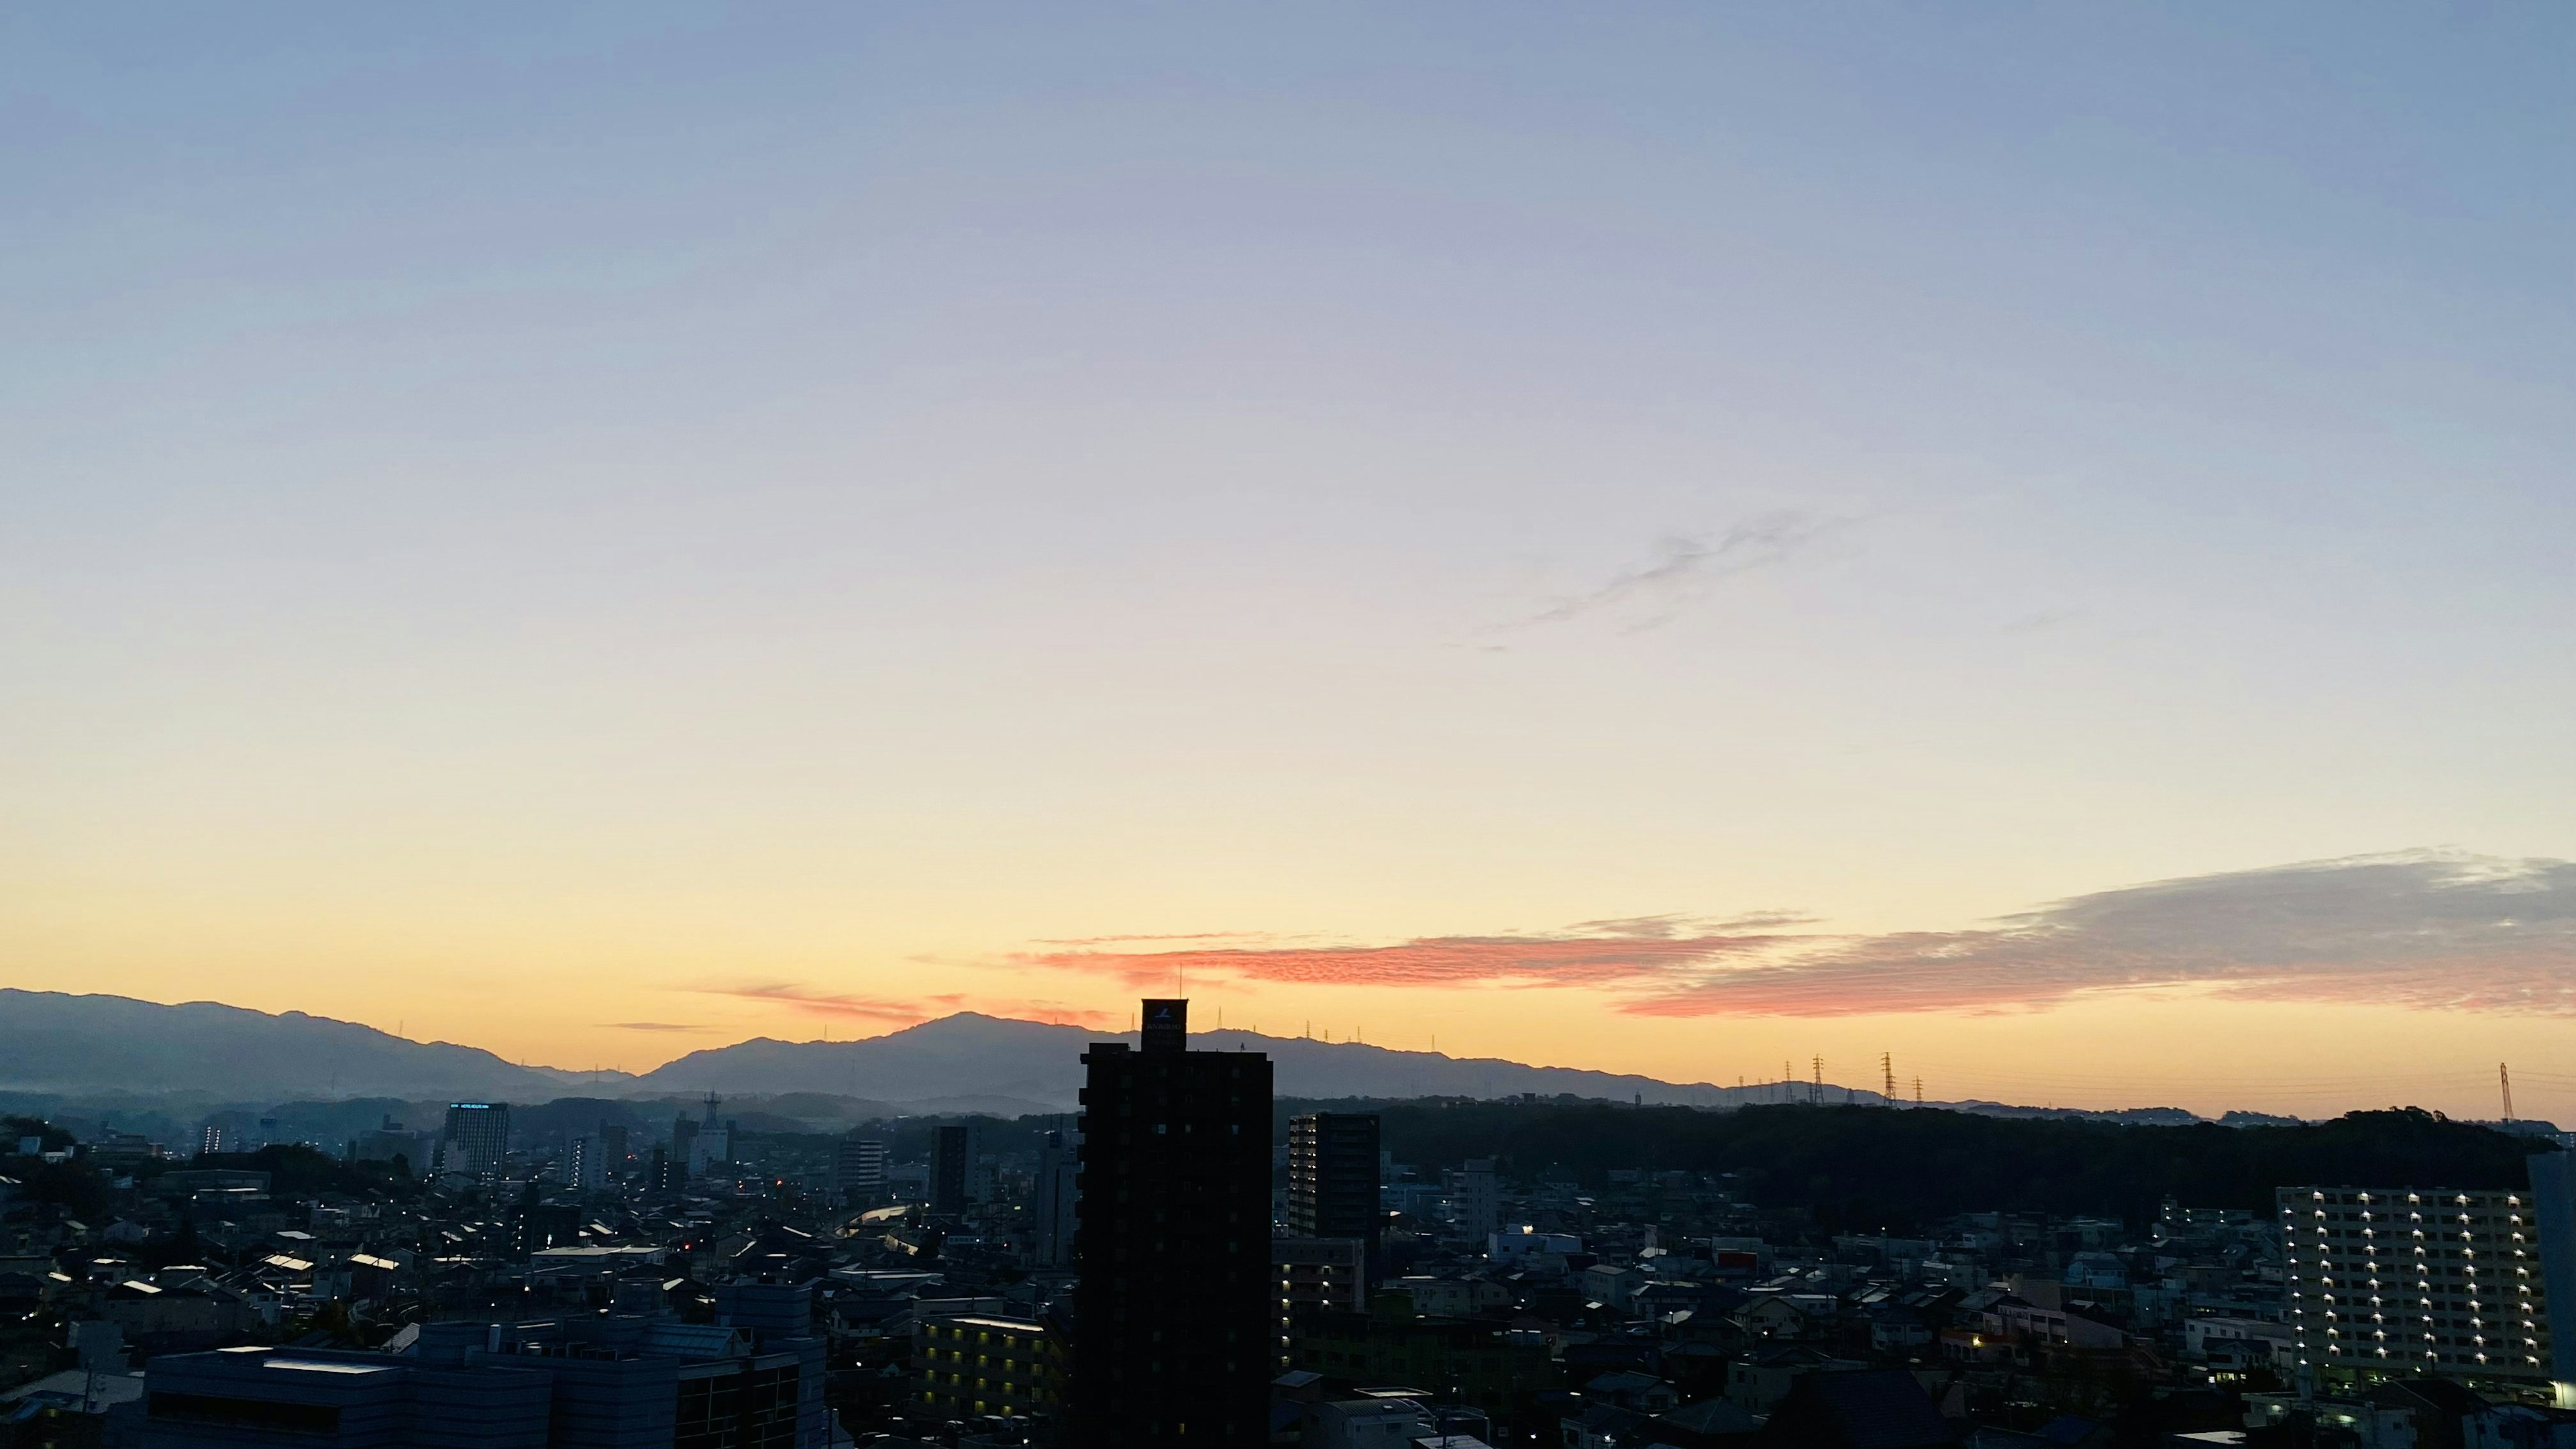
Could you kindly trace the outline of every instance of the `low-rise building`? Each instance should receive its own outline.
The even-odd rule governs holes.
[[[960,1421],[1054,1412],[1061,1401],[1063,1359],[1046,1326],[1036,1320],[972,1313],[917,1318],[913,1335],[914,1400],[925,1417]]]
[[[2182,1328],[2186,1356],[2216,1365],[2240,1370],[2274,1363],[2285,1354],[2295,1364],[2295,1336],[2287,1323],[2237,1317],[2214,1316],[2184,1320]]]
[[[1428,1385],[1489,1413],[1503,1413],[1524,1396],[1555,1386],[1561,1375],[1539,1335],[1517,1334],[1496,1323],[1415,1317],[1406,1310],[1401,1294],[1381,1294],[1368,1314],[1321,1311],[1301,1315],[1292,1328],[1289,1366],[1350,1383]]]
[[[1866,1364],[1840,1358],[1809,1347],[1792,1345],[1757,1352],[1728,1365],[1726,1398],[1747,1415],[1766,1415],[1789,1394],[1798,1379],[1812,1373],[1852,1371],[1867,1368]]]
[[[289,1442],[318,1449],[419,1449],[470,1442],[498,1449],[534,1449],[554,1443],[613,1445],[729,1444],[739,1449],[822,1449],[827,1436],[822,1389],[823,1344],[803,1332],[806,1309],[796,1287],[759,1285],[768,1295],[719,1289],[719,1317],[765,1319],[778,1327],[689,1323],[671,1317],[620,1314],[528,1323],[443,1322],[424,1325],[404,1353],[251,1347],[156,1357],[147,1365],[144,1397],[118,1425],[136,1449],[200,1449]],[[772,1297],[786,1310],[770,1315]]]
[[[1408,1449],[1415,1439],[1433,1433],[1436,1427],[1428,1410],[1416,1399],[1405,1397],[1370,1397],[1357,1399],[1326,1401],[1309,1406],[1302,1425],[1300,1449]]]
[[[1316,1307],[1363,1312],[1367,1305],[1367,1242],[1360,1238],[1289,1238],[1275,1238],[1272,1243],[1272,1263],[1279,1276],[1282,1319]]]

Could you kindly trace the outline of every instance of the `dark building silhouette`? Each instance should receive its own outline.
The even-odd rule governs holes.
[[[1907,1370],[1888,1370],[1810,1372],[1793,1379],[1790,1391],[1751,1442],[1762,1449],[1953,1449],[1961,1441],[1920,1382]]]
[[[1280,1361],[1269,1220],[1271,1061],[1258,1053],[1187,1050],[1185,1000],[1147,1000],[1139,1051],[1120,1043],[1094,1043],[1086,1054],[1076,1244],[1079,1263],[1069,1415],[1072,1443],[1082,1449],[1265,1444],[1268,1430],[1268,1385]]]
[[[699,1123],[683,1114],[674,1121],[669,1154],[671,1173],[675,1180],[685,1180],[699,1130]]]
[[[978,1145],[976,1131],[971,1124],[941,1126],[936,1129],[930,1185],[930,1206],[933,1211],[944,1213],[962,1212],[970,1200]]]
[[[1363,1295],[1381,1274],[1382,1215],[1379,1202],[1380,1119],[1376,1114],[1314,1113],[1292,1117],[1289,1128],[1290,1170],[1286,1225],[1292,1237],[1358,1239],[1366,1245]]]
[[[1034,1196],[1031,1203],[1037,1261],[1043,1266],[1055,1268],[1071,1267],[1074,1261],[1077,1187],[1079,1181],[1077,1151],[1071,1131],[1046,1131],[1039,1152]]]
[[[523,1262],[538,1250],[577,1245],[583,1224],[580,1206],[568,1204],[529,1204],[516,1210],[509,1219],[511,1256]]]

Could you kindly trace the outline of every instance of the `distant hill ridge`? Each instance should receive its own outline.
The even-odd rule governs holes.
[[[539,1102],[574,1093],[610,1097],[714,1091],[739,1096],[813,1092],[940,1110],[1070,1110],[1075,1104],[1085,1045],[1119,1035],[965,1012],[862,1040],[790,1042],[764,1038],[696,1051],[641,1076],[515,1064],[479,1047],[408,1040],[365,1025],[295,1012],[274,1014],[212,1002],[163,1004],[122,997],[0,988],[0,1090],[69,1093],[204,1093],[226,1100],[480,1097]],[[1560,1095],[1665,1104],[1718,1105],[1764,1100],[1777,1088],[1725,1088],[1613,1073],[1220,1030],[1192,1035],[1198,1049],[1264,1051],[1273,1058],[1282,1095],[1387,1097]]]
[[[963,1012],[876,1037],[852,1041],[784,1042],[766,1038],[691,1053],[638,1078],[638,1086],[658,1091],[817,1092],[895,1100],[991,1093],[1072,1109],[1081,1078],[1080,1054],[1089,1042],[1135,1037]],[[1731,1088],[1582,1069],[1534,1066],[1498,1059],[1460,1059],[1425,1051],[1402,1051],[1362,1043],[1274,1037],[1235,1028],[1191,1034],[1194,1049],[1263,1051],[1273,1059],[1278,1093],[1295,1097],[1571,1096],[1672,1105],[1719,1106],[1766,1099],[1771,1088]],[[1861,1091],[1856,1100],[1875,1102],[1878,1094]]]
[[[0,989],[0,1088],[50,1092],[207,1092],[231,1099],[476,1096],[540,1100],[592,1082],[595,1074],[516,1065],[487,1050],[444,1042],[415,1042],[365,1025],[293,1012],[274,1014],[207,1001],[171,1005],[112,996]],[[624,1074],[596,1074],[627,1082]]]
[[[878,1103],[911,1114],[977,1112],[1005,1115],[1073,1110],[1085,1044],[1134,1036],[963,1012],[866,1039],[789,1042],[766,1037],[695,1051],[642,1075],[516,1064],[479,1047],[405,1039],[365,1025],[295,1012],[274,1014],[212,1002],[161,1004],[123,997],[0,989],[0,1091],[68,1094],[201,1094],[225,1101],[490,1098],[535,1104],[573,1095],[615,1098],[717,1093],[741,1098],[807,1093]],[[1872,1089],[1798,1083],[1730,1087],[1625,1074],[1220,1029],[1191,1035],[1198,1050],[1258,1050],[1272,1057],[1280,1096],[1313,1099],[1573,1097],[1655,1105],[1729,1106],[1803,1100],[1816,1091],[1829,1103],[1875,1104],[1886,1100]],[[2182,1109],[2149,1107],[2098,1111],[1964,1102],[1932,1104],[1985,1115],[2073,1118],[2145,1124],[2199,1121]],[[2229,1125],[2290,1120],[2232,1112]]]

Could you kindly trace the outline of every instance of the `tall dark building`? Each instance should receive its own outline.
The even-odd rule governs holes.
[[[695,1152],[695,1143],[699,1130],[698,1123],[684,1114],[674,1120],[670,1152],[670,1167],[675,1178],[686,1179],[688,1166]]]
[[[934,1212],[961,1213],[971,1199],[978,1147],[978,1134],[971,1124],[939,1126],[935,1134],[930,1190],[930,1207]]]
[[[1094,1043],[1086,1054],[1076,1243],[1079,1268],[1068,1424],[1078,1449],[1265,1444],[1268,1430],[1268,1384],[1280,1361],[1269,1208],[1272,1063],[1261,1053],[1188,1050],[1185,1000],[1147,1000],[1140,1051],[1119,1043]]]
[[[1365,1243],[1367,1287],[1372,1287],[1381,1267],[1382,1214],[1379,1199],[1380,1119],[1376,1114],[1314,1113],[1292,1117],[1289,1128],[1290,1172],[1287,1206],[1287,1230],[1293,1237],[1359,1239]]]
[[[1070,1267],[1074,1261],[1077,1191],[1079,1179],[1074,1133],[1051,1130],[1043,1135],[1031,1208],[1034,1221],[1036,1256],[1041,1265],[1058,1268]]]

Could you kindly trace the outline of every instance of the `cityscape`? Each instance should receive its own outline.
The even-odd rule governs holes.
[[[2566,0],[1619,0],[1110,0],[445,0],[433,6],[111,1],[0,9],[0,1449],[2576,1449],[2576,5]]]
[[[1785,1079],[1744,1100],[1695,1106],[1561,1094],[1326,1101],[1282,1096],[1256,1039],[1192,1029],[1188,999],[1145,998],[1133,1033],[1088,1040],[1072,1112],[897,1114],[831,1132],[806,1119],[850,1100],[795,1094],[284,1103],[183,1119],[185,1098],[57,1096],[57,1117],[12,1114],[0,1170],[0,1416],[12,1446],[611,1445],[780,1449],[1245,1444],[1337,1449],[1711,1449],[1715,1446],[2542,1445],[2576,1433],[2576,1332],[2552,1334],[2551,1303],[2576,1302],[2576,1138],[2540,1120],[2455,1121],[2417,1108],[2298,1118],[1960,1107]]]

